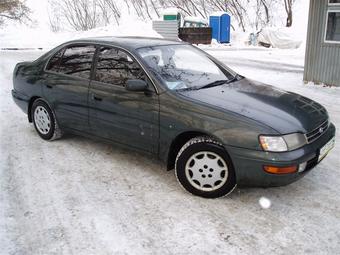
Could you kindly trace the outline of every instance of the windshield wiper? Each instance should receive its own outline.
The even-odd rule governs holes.
[[[243,78],[242,76],[238,75],[237,75],[232,78],[228,80],[218,80],[208,84],[204,85],[200,87],[196,86],[186,88],[176,89],[176,91],[187,91],[198,90],[202,89],[209,88],[225,84],[229,84],[239,80]]]
[[[238,75],[236,75],[231,79],[226,82],[226,84],[229,84],[242,79],[243,77],[237,74]]]
[[[214,82],[208,84],[200,87],[197,89],[201,89],[210,88],[216,86],[217,86],[225,84],[229,84],[239,80],[242,77],[238,75],[235,75],[234,77],[228,80],[218,80]]]
[[[209,88],[225,84],[230,81],[228,80],[218,80],[213,82],[200,87],[198,88],[201,89]]]

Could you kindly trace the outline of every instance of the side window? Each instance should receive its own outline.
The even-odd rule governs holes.
[[[93,59],[94,54],[96,49],[94,46],[89,46],[83,45],[85,46],[72,46],[66,49],[62,58],[60,65],[59,72],[70,75],[87,79],[90,79],[91,70]]]
[[[123,51],[117,49],[106,47],[102,47],[98,53],[98,58],[96,70],[95,80],[102,82],[120,86],[125,86],[126,81],[129,79],[145,79],[144,71],[141,68],[128,54]]]
[[[53,72],[58,72],[59,66],[63,53],[64,49],[62,49],[58,51],[50,60],[46,68],[46,70],[55,71]]]

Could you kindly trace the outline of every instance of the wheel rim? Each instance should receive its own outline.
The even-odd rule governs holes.
[[[51,126],[51,120],[48,111],[42,106],[37,106],[34,112],[34,117],[35,123],[37,128],[40,133],[45,135],[49,133]]]
[[[224,159],[216,153],[208,151],[202,151],[192,155],[188,160],[185,167],[185,173],[188,180],[191,185],[197,189],[204,191],[214,191],[218,189],[223,186],[226,182],[228,178],[228,167]]]

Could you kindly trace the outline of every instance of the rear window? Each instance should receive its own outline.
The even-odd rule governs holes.
[[[65,74],[74,76],[87,79],[90,79],[93,58],[96,48],[93,46],[84,45],[82,46],[72,46],[66,49],[61,59],[59,68],[58,72]]]
[[[50,60],[46,68],[46,70],[55,71],[53,72],[58,72],[59,68],[59,66],[63,53],[64,49],[63,49],[59,51],[50,59]]]

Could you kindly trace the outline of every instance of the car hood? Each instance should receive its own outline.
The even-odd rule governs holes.
[[[282,134],[287,134],[295,132],[301,132],[306,133],[312,131],[328,119],[328,114],[325,108],[315,101],[294,93],[285,91],[277,88],[244,78],[233,83],[215,87],[197,90],[185,91],[179,92],[183,95],[192,99],[208,104],[212,106],[239,114],[266,125]]]

